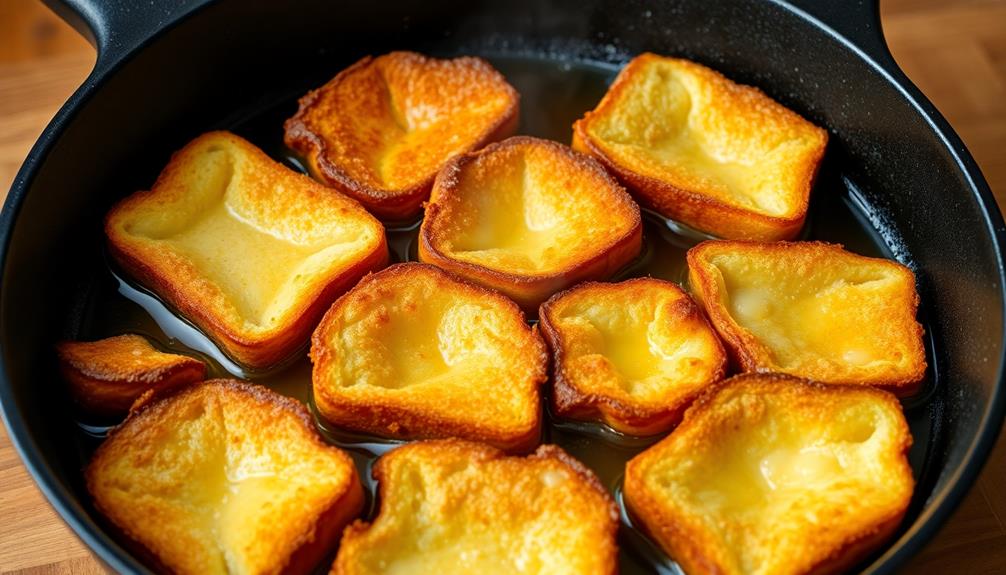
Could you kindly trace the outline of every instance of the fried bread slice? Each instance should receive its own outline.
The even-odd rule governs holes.
[[[402,439],[457,437],[485,442],[507,450],[528,450],[539,443],[541,422],[540,385],[546,380],[547,354],[537,330],[528,326],[518,306],[500,294],[463,281],[436,267],[417,263],[397,264],[367,277],[334,304],[314,333],[311,350],[313,393],[318,410],[325,419],[342,428]]]
[[[347,454],[321,440],[304,405],[262,387],[232,380],[213,380],[142,400],[99,448],[86,469],[87,488],[100,512],[166,570],[177,573],[231,573],[264,574],[309,572],[336,544],[342,529],[361,511],[364,494],[353,462]]]
[[[327,306],[365,274],[386,265],[388,253],[383,226],[354,201],[276,163],[249,142],[224,131],[201,135],[175,154],[150,191],[138,192],[118,203],[106,217],[105,228],[112,257],[129,273],[199,327],[236,361],[254,369],[270,368],[302,347]]]
[[[720,340],[709,324],[702,309],[675,283],[652,278],[637,278],[614,284],[589,282],[555,295],[542,305],[539,315],[541,329],[553,357],[552,406],[555,415],[576,419],[601,420],[619,432],[638,435],[649,435],[665,431],[677,424],[684,410],[705,387],[723,378],[726,370],[727,358]]]
[[[632,459],[627,466],[624,490],[626,504],[648,533],[691,575],[713,574],[789,575],[844,572],[892,535],[900,523],[911,499],[914,481],[906,456],[912,441],[899,402],[889,392],[862,386],[822,385],[779,374],[746,374],[729,379],[711,388],[686,412],[683,422],[665,439]]]
[[[366,57],[336,75],[329,83],[301,98],[299,112],[285,123],[285,140],[288,146],[305,157],[313,177],[359,200],[370,211],[384,220],[408,220],[418,214],[438,171],[451,156],[473,150],[511,134],[517,127],[520,95],[486,60],[473,57],[438,59],[411,52],[394,52],[376,58]]]
[[[712,322],[741,370],[781,372],[829,383],[877,385],[901,395],[913,394],[924,377],[926,365],[922,326],[915,320],[919,301],[913,272],[904,266],[886,259],[864,257],[846,251],[838,245],[815,242],[788,242],[766,243],[733,241],[707,241],[691,249],[687,255],[692,290],[704,306]]]
[[[331,572],[335,575],[360,575],[373,573],[504,574],[521,573],[546,574],[617,574],[616,538],[618,517],[614,503],[592,472],[555,445],[543,445],[529,457],[509,457],[489,446],[456,440],[416,442],[393,450],[379,460],[372,471],[379,484],[381,507],[372,525],[359,521],[347,528]]]
[[[530,313],[555,292],[587,279],[605,279],[636,257],[642,246],[642,225],[638,207],[626,192],[595,161],[561,144],[520,135],[454,159],[438,175],[420,232],[419,260],[440,266],[470,280],[501,291]]]
[[[202,381],[206,375],[206,365],[201,361],[188,356],[159,352],[141,335],[127,334],[90,342],[67,341],[56,344],[60,373],[68,384],[75,402],[87,412],[98,416],[116,416],[125,415],[135,400],[149,390],[164,390],[175,386]]]
[[[715,71],[690,61],[647,53],[636,57],[622,70],[597,107],[574,124],[574,148],[592,154],[617,175],[643,206],[697,229],[723,238],[771,240],[790,239],[798,235],[806,216],[811,189],[828,140],[827,133],[754,88],[736,84]]]

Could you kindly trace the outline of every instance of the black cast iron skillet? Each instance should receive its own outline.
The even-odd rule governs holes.
[[[18,174],[0,217],[0,362],[0,398],[10,436],[48,500],[86,544],[113,570],[142,573],[147,569],[104,528],[87,501],[69,410],[54,372],[51,345],[78,310],[74,296],[89,275],[84,252],[100,241],[100,219],[114,200],[149,185],[170,153],[198,134],[307,91],[363,55],[403,48],[432,52],[493,50],[531,53],[548,58],[618,62],[643,50],[684,56],[714,66],[736,80],[755,85],[831,132],[828,161],[853,195],[860,214],[893,256],[916,270],[931,350],[931,372],[923,408],[929,422],[916,498],[897,539],[862,568],[869,573],[889,573],[922,548],[963,497],[978,474],[1000,429],[1004,410],[1004,223],[979,169],[949,125],[898,69],[883,43],[874,1],[778,0],[530,0],[449,2],[429,0],[247,2],[242,0],[156,2],[143,7],[129,0],[47,0],[52,7],[98,46],[96,69],[44,131]]]

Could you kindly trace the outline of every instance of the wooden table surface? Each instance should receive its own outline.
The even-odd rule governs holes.
[[[952,123],[976,158],[1001,204],[1006,194],[1006,0],[881,0],[885,33],[898,62]],[[93,49],[36,0],[0,0],[0,195],[5,194],[29,148],[60,105],[84,79],[94,61]],[[0,427],[0,573],[101,573],[101,568],[47,504],[21,464],[4,431]],[[1002,436],[978,483],[935,539],[904,569],[906,573],[1004,574],[1006,568],[1006,443]]]

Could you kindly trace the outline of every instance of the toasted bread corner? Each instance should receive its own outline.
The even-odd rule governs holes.
[[[246,140],[226,132],[210,132],[198,137],[173,156],[150,191],[137,192],[116,204],[105,218],[105,229],[110,253],[119,266],[194,323],[237,362],[254,369],[267,369],[285,360],[307,342],[309,334],[331,302],[366,273],[383,267],[389,257],[383,226],[354,201],[280,165]]]
[[[782,242],[708,241],[691,248],[687,255],[691,288],[701,302],[740,370],[781,372],[822,382],[878,386],[904,397],[916,393],[927,369],[922,327],[916,318],[919,301],[914,274],[906,267],[891,260],[861,256],[845,250],[839,245],[816,242]]]
[[[128,334],[91,342],[65,341],[56,344],[60,372],[75,402],[88,414],[105,417],[125,415],[135,400],[148,390],[166,389],[204,380],[206,375],[206,365],[199,360],[188,356],[159,352],[143,336]]]
[[[915,483],[906,456],[913,441],[899,403],[891,393],[869,387],[819,384],[781,374],[745,374],[715,384],[688,409],[681,424],[666,438],[629,461],[624,486],[625,502],[635,520],[687,573],[785,573],[794,575],[838,572],[856,564],[893,534],[905,515]]]
[[[539,443],[541,431],[540,386],[546,379],[547,353],[538,332],[526,324],[519,308],[501,294],[464,281],[436,267],[418,263],[397,264],[365,278],[331,307],[314,333],[311,350],[313,395],[320,413],[328,421],[340,427],[386,437],[406,439],[459,437],[488,443],[510,451],[527,451]]]
[[[258,386],[231,380],[213,380],[148,395],[96,451],[85,471],[86,485],[97,509],[125,536],[128,544],[167,569],[179,573],[308,573],[336,544],[342,530],[363,508],[363,490],[351,457],[321,440],[305,407],[298,402]]]
[[[540,326],[553,358],[553,372],[551,402],[553,413],[561,417],[601,421],[619,432],[634,435],[651,435],[669,430],[678,423],[686,407],[709,385],[720,380],[726,373],[727,357],[722,345],[699,306],[675,283],[651,278],[637,278],[618,283],[587,282],[555,295],[542,305],[539,312]]]
[[[638,256],[642,246],[642,222],[638,206],[625,191],[595,160],[554,142],[519,135],[469,154],[455,157],[438,175],[420,230],[419,259],[451,271],[471,281],[501,291],[531,313],[551,295],[581,281],[606,279]]]
[[[373,469],[379,484],[381,507],[372,524],[358,521],[347,529],[331,573],[338,575],[358,575],[383,572],[405,563],[422,572],[515,572],[519,569],[540,573],[617,573],[617,544],[618,515],[615,503],[591,471],[556,446],[544,445],[527,457],[509,457],[493,447],[459,440],[422,441],[399,447],[382,457]],[[422,539],[422,549],[413,543]]]
[[[647,53],[635,57],[620,73],[596,108],[574,124],[573,147],[597,158],[623,182],[643,206],[699,230],[722,238],[768,240],[793,239],[800,231],[806,218],[810,193],[828,141],[828,133],[771,99],[757,88],[736,84],[717,72],[694,62]]]
[[[393,52],[381,56],[364,58],[344,70],[319,89],[310,92],[300,100],[298,112],[285,122],[285,143],[306,158],[313,177],[360,201],[368,210],[386,221],[404,221],[415,217],[428,197],[436,174],[451,156],[477,149],[490,142],[505,138],[516,130],[519,111],[519,94],[486,60],[469,56],[450,59],[436,59],[412,52]]]

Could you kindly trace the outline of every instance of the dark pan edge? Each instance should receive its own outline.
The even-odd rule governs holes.
[[[982,415],[977,436],[968,447],[961,465],[910,528],[863,572],[868,573],[891,573],[913,556],[936,534],[970,489],[982,469],[997,438],[1006,412],[1006,353],[999,358],[998,378],[988,406]],[[40,457],[36,442],[26,433],[24,421],[17,410],[5,368],[0,356],[0,412],[12,443],[37,485],[60,516],[105,565],[119,572],[150,572],[101,529],[80,504],[56,479],[51,467]],[[945,119],[901,70],[890,71],[834,30],[803,11],[779,0],[770,0],[824,32],[853,52],[896,88],[926,122],[952,156],[967,180],[981,207],[984,221],[990,231],[997,260],[1000,297],[1006,302],[1006,267],[1002,248],[1006,241],[1006,228],[994,198],[977,165],[964,145]],[[184,22],[187,18],[174,22],[146,40],[115,64],[89,76],[60,109],[35,143],[15,179],[0,216],[0,270],[5,267],[12,229],[27,191],[44,159],[78,111],[104,83],[135,55],[165,32]],[[1000,339],[1006,342],[1006,327]],[[199,14],[201,7],[188,16]],[[1001,319],[1006,326],[1006,312]]]

